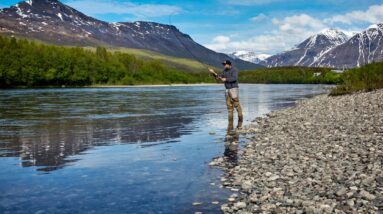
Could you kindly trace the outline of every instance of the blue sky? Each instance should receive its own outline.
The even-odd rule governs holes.
[[[309,36],[327,28],[334,28],[342,30],[348,34],[366,29],[370,25],[376,23],[383,23],[383,0],[199,0],[186,0],[180,1],[168,0],[60,0],[64,3],[69,5],[86,14],[102,20],[111,22],[124,21],[135,21],[139,20],[152,21],[168,24],[171,16],[171,23],[185,33],[189,34],[195,41],[219,52],[229,52],[243,50],[253,51],[259,54],[272,54],[289,49]],[[18,2],[18,0],[1,0],[0,7],[7,7]]]

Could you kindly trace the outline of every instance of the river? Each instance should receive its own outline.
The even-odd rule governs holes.
[[[213,158],[224,155],[224,138],[226,133],[227,115],[222,84],[213,86],[97,88],[22,89],[16,90],[0,90],[0,213],[192,213],[196,212],[219,213],[221,205],[232,192],[220,186],[221,170],[207,165]],[[291,106],[298,100],[303,99],[325,92],[327,86],[319,85],[285,85],[241,84],[240,97],[246,125],[256,118],[272,111]],[[243,145],[245,137],[241,136],[239,140]],[[193,206],[193,202],[201,202],[201,205]],[[220,204],[212,204],[214,200]]]

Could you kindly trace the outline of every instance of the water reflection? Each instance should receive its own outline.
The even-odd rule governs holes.
[[[22,167],[39,166],[38,170],[43,171],[51,171],[63,167],[67,163],[74,161],[66,159],[66,157],[75,155],[85,151],[95,146],[115,144],[118,143],[141,143],[145,146],[157,145],[156,143],[170,142],[171,139],[177,139],[182,135],[191,132],[186,126],[193,121],[193,117],[186,115],[176,114],[170,115],[160,115],[155,118],[146,116],[137,118],[129,118],[113,120],[96,120],[81,124],[74,124],[70,121],[56,122],[49,123],[45,126],[41,126],[29,127],[28,132],[37,134],[33,136],[16,135],[11,138],[3,138],[2,141],[7,143],[2,143],[0,157],[10,157],[19,156],[22,161],[21,163]],[[145,145],[146,142],[151,142],[151,144]]]
[[[130,89],[120,90],[78,89],[60,90],[54,89],[50,90],[28,90],[2,91],[0,110],[0,157],[20,157],[20,165],[24,167],[37,166],[39,171],[50,171],[61,168],[67,164],[77,160],[66,157],[82,153],[95,146],[125,143],[136,143],[145,147],[166,143],[178,142],[175,140],[183,135],[188,134],[196,128],[191,125],[195,118],[204,114],[197,106],[203,101],[192,92],[182,95],[182,89],[178,92],[172,89],[164,90],[146,90]]]
[[[226,134],[224,147],[225,145],[224,155],[226,163],[226,167],[232,168],[238,165],[238,156],[239,136],[239,132],[233,131],[232,127],[234,126],[229,121]]]

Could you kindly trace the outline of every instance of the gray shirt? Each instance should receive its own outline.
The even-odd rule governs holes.
[[[224,82],[225,86],[226,89],[237,88],[238,88],[238,71],[233,67],[229,68],[231,69],[225,69],[219,76],[219,77],[224,78],[226,78],[226,81]]]

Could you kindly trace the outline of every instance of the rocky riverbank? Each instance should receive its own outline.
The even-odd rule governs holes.
[[[271,113],[264,118],[257,118],[254,123],[243,132],[253,134],[235,166],[229,167],[224,161],[226,157],[213,161],[212,165],[219,165],[225,171],[225,175],[222,179],[223,185],[236,191],[221,208],[224,213],[383,213],[383,89],[379,91],[334,97],[326,95],[320,95],[308,100],[300,101],[295,107]]]

